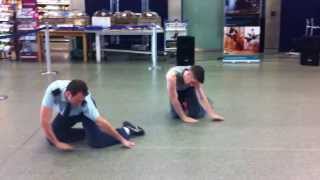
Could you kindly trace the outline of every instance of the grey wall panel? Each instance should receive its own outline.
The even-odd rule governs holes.
[[[188,34],[195,37],[196,48],[206,50],[221,50],[222,48],[223,29],[224,9],[223,11],[224,4],[224,0],[203,0],[199,1],[191,0],[183,0],[183,18],[188,21]]]
[[[265,29],[265,48],[268,49],[277,49],[279,48],[280,32],[281,9],[281,0],[267,0],[265,1],[266,5],[266,13],[265,18],[266,16]]]
[[[71,0],[71,9],[75,9],[83,11],[85,11],[85,0]]]
[[[169,19],[171,20],[176,19],[181,20],[182,14],[181,16],[182,10],[182,4],[181,0],[168,0],[168,9],[169,7],[168,11]]]

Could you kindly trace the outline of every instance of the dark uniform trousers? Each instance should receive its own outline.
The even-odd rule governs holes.
[[[182,107],[183,107],[183,103],[187,103],[187,107],[186,111],[188,112],[187,115],[193,118],[203,118],[206,114],[205,110],[202,107],[198,100],[194,87],[190,87],[185,90],[179,91],[177,91],[178,97],[178,99]],[[171,114],[173,118],[179,118],[179,117],[175,110],[173,106],[171,104]]]
[[[101,148],[121,143],[118,140],[102,131],[96,124],[96,123],[82,114],[75,116],[66,117],[58,114],[54,120],[52,124],[53,131],[59,140],[66,143],[70,143],[83,140],[86,138],[88,145],[94,148]],[[121,135],[126,139],[130,138],[123,128],[118,128],[117,131]],[[73,128],[74,124],[81,122],[84,128]]]

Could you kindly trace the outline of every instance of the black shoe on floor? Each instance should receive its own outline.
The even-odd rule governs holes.
[[[140,128],[142,127],[136,126],[135,126],[131,123],[127,121],[124,121],[123,123],[123,127],[125,127],[129,129],[130,131],[130,133],[131,135],[140,136],[144,135],[145,133],[144,129]]]

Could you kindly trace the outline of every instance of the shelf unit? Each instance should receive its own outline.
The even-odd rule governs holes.
[[[36,8],[36,0],[22,0],[22,4],[21,8],[17,9],[16,19],[17,25],[17,32],[22,33],[32,30],[36,29],[39,27],[38,18],[38,14]],[[19,52],[18,56],[20,60],[29,61],[34,61],[38,59],[37,54],[36,33],[32,33],[19,37]]]
[[[67,24],[66,19],[66,18],[70,13],[71,4],[71,0],[37,0],[37,10],[39,14],[39,23],[43,26],[46,22],[50,25],[63,26]],[[53,51],[60,51],[65,49],[61,47],[69,47],[70,45],[70,38],[66,37],[52,37],[50,40],[51,44],[52,42],[52,47],[51,47]]]
[[[186,22],[174,21],[166,21],[164,25],[165,29],[164,48],[165,54],[170,53],[176,53],[177,47],[176,48],[177,38],[179,36],[187,36],[187,24]]]
[[[15,33],[15,13],[16,1],[8,0],[2,0],[4,1],[0,1],[0,36],[4,36]],[[12,59],[10,60],[16,59],[15,46],[14,47],[15,42],[15,38],[13,37],[8,37],[10,38],[0,39],[0,58],[3,59]]]
[[[65,17],[68,13],[70,9],[71,3],[71,1],[69,0],[37,0],[37,10],[39,14],[39,19],[41,24],[43,24],[46,22],[50,23],[48,24],[56,25],[60,23],[62,23],[62,25],[65,21]]]

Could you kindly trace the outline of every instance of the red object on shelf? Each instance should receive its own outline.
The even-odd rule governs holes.
[[[36,7],[36,0],[22,0],[22,6],[23,8],[28,7]]]

